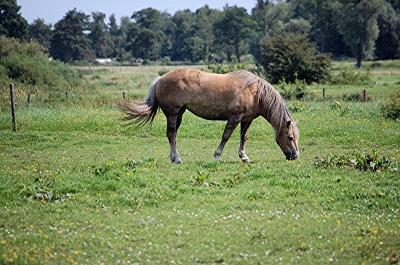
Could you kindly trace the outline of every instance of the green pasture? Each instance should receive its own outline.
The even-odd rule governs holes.
[[[10,109],[0,107],[0,264],[398,264],[400,252],[400,122],[383,119],[380,106],[399,90],[400,71],[393,68],[390,75],[384,65],[370,71],[379,82],[360,86],[312,85],[307,88],[314,96],[307,101],[287,101],[288,108],[299,123],[300,135],[300,160],[287,162],[275,141],[272,127],[262,118],[255,120],[250,131],[247,153],[253,163],[243,164],[238,157],[239,130],[235,130],[222,155],[223,162],[213,162],[213,154],[219,143],[225,122],[201,120],[190,113],[185,114],[177,139],[182,165],[169,163],[169,146],[165,133],[166,121],[160,111],[151,127],[137,128],[126,126],[118,120],[120,114],[109,102],[109,98],[122,98],[122,92],[126,92],[127,101],[145,96],[150,82],[166,66],[133,67],[92,67],[92,74],[84,74],[90,88],[72,91],[67,102],[63,90],[49,95],[33,95],[29,107],[23,92],[17,93],[17,132],[12,131]],[[369,102],[351,102],[341,100],[343,93],[359,93],[366,89],[370,98]],[[369,160],[376,165],[382,162],[382,169],[369,163],[365,171],[357,166]],[[330,97],[322,100],[322,88]],[[7,89],[1,89],[4,100]]]

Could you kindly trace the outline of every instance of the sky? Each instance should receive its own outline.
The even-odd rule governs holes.
[[[193,0],[189,1],[177,0],[17,0],[17,5],[21,6],[20,12],[30,25],[35,19],[39,18],[44,19],[45,23],[50,23],[53,25],[64,17],[67,12],[75,8],[90,16],[92,12],[101,12],[107,15],[106,21],[108,22],[109,16],[114,13],[118,24],[122,16],[131,16],[136,11],[151,7],[162,12],[166,11],[173,16],[179,10],[189,9],[193,12],[207,4],[210,8],[222,10],[225,5],[243,7],[250,13],[253,7],[255,7],[257,0]]]

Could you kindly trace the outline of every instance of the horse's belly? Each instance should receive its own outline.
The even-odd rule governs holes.
[[[227,120],[228,118],[228,108],[225,106],[208,106],[210,105],[204,106],[193,106],[189,105],[185,107],[195,115],[204,119],[211,120]]]

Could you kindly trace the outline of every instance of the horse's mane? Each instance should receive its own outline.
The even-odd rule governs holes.
[[[240,77],[241,79],[243,88],[248,88],[252,83],[258,82],[258,87],[255,98],[259,101],[264,108],[265,112],[265,117],[271,124],[274,128],[277,133],[281,132],[286,126],[288,120],[294,121],[293,119],[284,103],[284,102],[278,91],[269,83],[263,79],[256,75],[247,71],[240,70],[226,74],[233,77]]]

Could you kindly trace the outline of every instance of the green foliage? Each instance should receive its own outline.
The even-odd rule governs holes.
[[[43,54],[44,47],[36,43],[21,43],[15,39],[8,39],[4,37],[0,37],[0,86],[6,86],[13,82],[17,87],[22,86],[28,89],[31,88],[39,88],[44,91],[57,90],[66,90],[75,87],[82,85],[82,81],[76,70],[58,61],[50,60],[47,55]]]
[[[29,40],[32,41],[36,42],[42,45],[46,50],[47,52],[50,48],[50,43],[52,36],[52,29],[51,31],[52,25],[50,24],[46,24],[43,19],[37,18],[39,19],[35,19],[33,23],[29,25],[28,30]]]
[[[330,80],[332,84],[339,85],[370,85],[372,82],[370,68],[365,71],[355,71],[348,68],[345,68],[341,70],[340,69],[339,73],[332,75]]]
[[[25,40],[27,33],[28,23],[25,18],[22,17],[20,13],[21,6],[17,5],[17,0],[0,0],[0,12],[1,16],[0,21],[0,36],[4,36],[10,38],[17,38],[21,40]]]
[[[316,157],[314,164],[318,167],[326,168],[331,167],[348,168],[352,168],[363,171],[370,171],[374,172],[381,171],[397,171],[398,169],[392,166],[394,165],[394,161],[384,156],[377,154],[375,149],[372,149],[370,152],[356,153],[352,155],[335,155],[331,154],[325,157]]]
[[[366,58],[369,59],[373,58],[373,51],[375,44],[375,42],[379,35],[379,31],[377,23],[377,19],[380,14],[384,14],[387,6],[386,1],[382,0],[358,1],[360,0],[340,0],[341,5],[339,7],[340,10],[338,23],[341,34],[342,33],[344,41],[350,49],[353,55],[357,60],[357,67],[361,69],[361,61]]]
[[[382,104],[381,109],[382,114],[385,118],[394,120],[395,121],[400,118],[400,92],[397,92],[397,93],[390,96],[390,101],[389,101],[386,103]]]
[[[218,20],[214,23],[213,28],[215,32],[215,42],[223,47],[224,52],[226,53],[228,58],[234,53],[239,58],[241,54],[241,47],[244,43],[244,40],[251,36],[254,32],[254,28],[256,27],[256,23],[252,20],[250,16],[247,12],[245,8],[237,7],[236,5],[232,7],[226,6],[222,15]]]
[[[82,12],[78,11],[75,9],[68,11],[64,18],[57,22],[54,26],[53,36],[51,40],[50,54],[55,59],[71,63],[75,60],[94,60],[90,46],[90,42],[88,37],[85,33],[85,31],[89,30],[89,16]]]
[[[363,95],[360,93],[353,93],[347,94],[349,93],[345,93],[343,94],[342,95],[342,100],[345,101],[362,101],[363,99]]]
[[[241,62],[239,61],[235,55],[231,55],[231,63],[227,65],[226,65],[222,63],[218,63],[215,58],[213,61],[209,62],[207,67],[214,73],[223,74],[236,71],[239,70],[248,70],[248,65],[245,61]]]
[[[330,75],[329,69],[331,64],[329,55],[325,54],[319,54],[315,45],[309,42],[307,35],[289,33],[285,33],[281,35],[267,40],[261,44],[261,60],[259,63],[263,66],[267,78],[270,83],[276,84],[283,78],[288,82],[293,83],[297,79],[303,80],[309,84],[314,82],[318,83],[328,79]]]
[[[295,79],[294,84],[290,84],[286,83],[284,77],[279,83],[277,87],[280,91],[281,96],[285,99],[289,99],[296,100],[294,99],[301,100],[302,100],[306,98],[306,97],[309,93],[307,90],[307,85],[305,81],[303,80]]]

